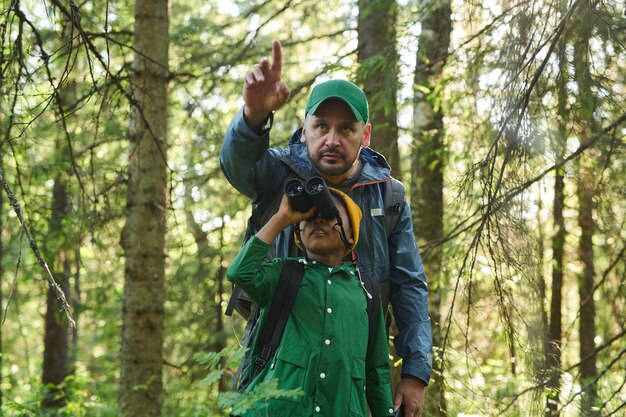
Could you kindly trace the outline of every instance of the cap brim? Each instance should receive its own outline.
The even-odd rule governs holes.
[[[346,100],[341,97],[335,96],[329,96],[319,101],[310,107],[307,114],[315,114],[319,106],[324,102],[330,99],[340,100],[348,105],[352,112],[355,120],[360,121],[365,120],[364,118],[355,107]]]

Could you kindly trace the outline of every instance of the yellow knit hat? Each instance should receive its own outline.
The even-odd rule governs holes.
[[[328,187],[329,192],[343,201],[342,202],[346,210],[351,225],[353,242],[346,250],[345,255],[349,254],[356,247],[359,236],[360,222],[362,218],[362,211],[354,201],[346,193],[334,188]],[[300,241],[296,232],[294,232],[294,239],[299,248],[303,249],[302,243]]]

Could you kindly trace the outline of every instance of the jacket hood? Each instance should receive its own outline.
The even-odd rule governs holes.
[[[298,128],[293,134],[288,143],[285,155],[281,158],[292,169],[303,178],[307,178],[313,175],[319,175],[313,167],[307,153],[306,144],[301,142],[302,132],[302,128]],[[359,158],[364,164],[363,172],[358,182],[374,182],[386,180],[390,177],[390,167],[383,155],[368,147],[361,147]]]

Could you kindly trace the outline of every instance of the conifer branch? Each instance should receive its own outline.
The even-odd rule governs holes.
[[[24,217],[19,202],[13,193],[6,181],[5,181],[3,172],[0,168],[0,184],[8,198],[11,206],[17,217],[23,230],[28,238],[29,244],[38,262],[44,270],[50,286],[53,288],[65,314],[71,327],[75,328],[76,324],[71,314],[71,308],[68,302],[65,294],[61,286],[57,283],[50,270],[46,262],[43,258],[36,242],[32,235]]]

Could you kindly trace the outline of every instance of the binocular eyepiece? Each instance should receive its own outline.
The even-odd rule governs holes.
[[[338,212],[329,190],[323,178],[319,176],[313,176],[305,182],[298,178],[292,178],[287,181],[285,185],[285,192],[290,202],[293,209],[300,212],[307,212],[311,207],[315,206],[318,210],[316,216],[326,219],[338,218]]]

